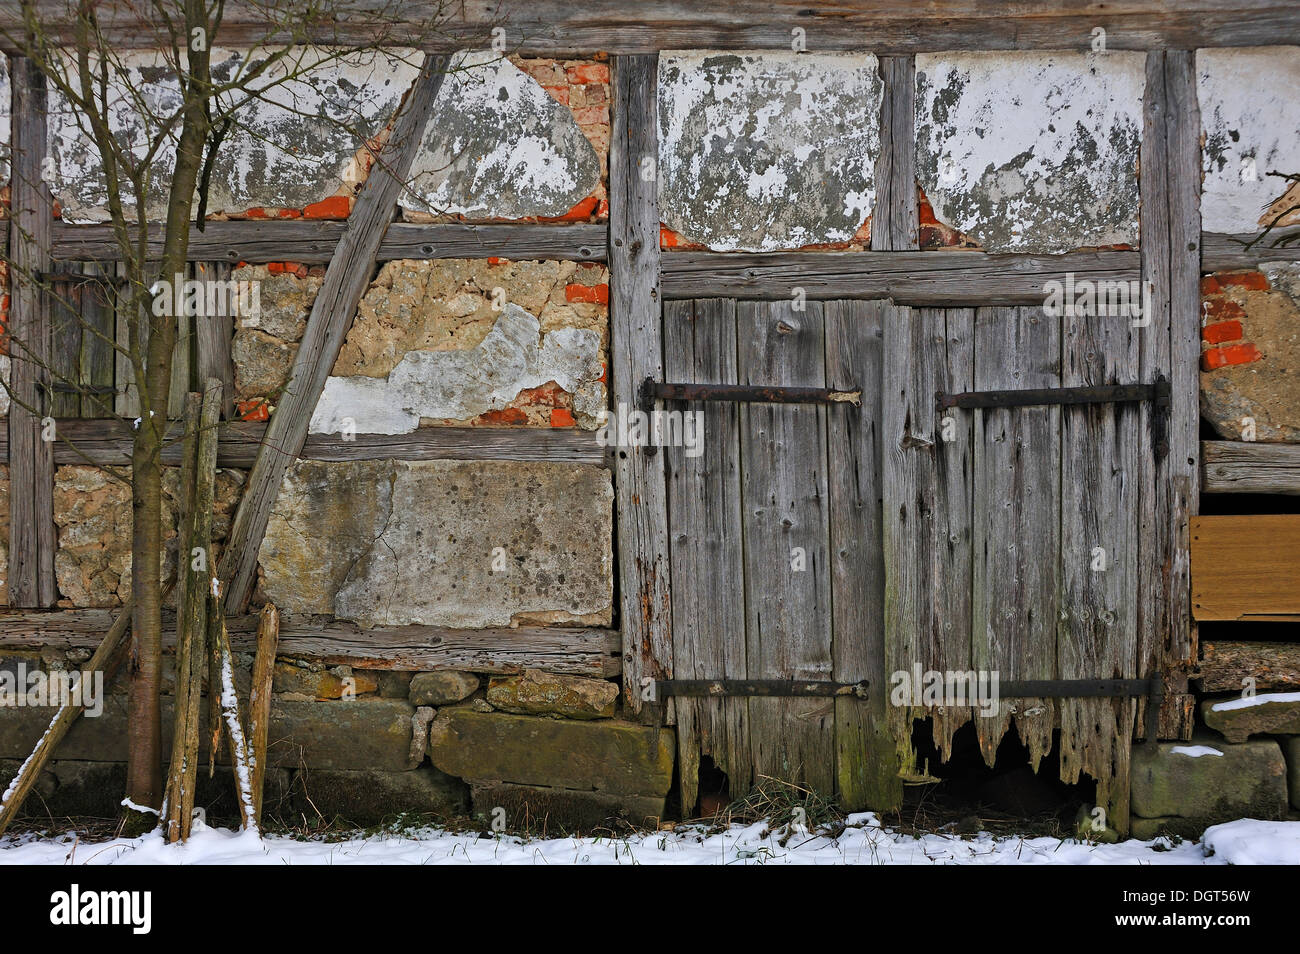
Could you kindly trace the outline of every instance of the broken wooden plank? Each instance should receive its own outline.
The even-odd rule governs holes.
[[[438,669],[457,669],[493,673],[514,673],[533,668],[547,671],[605,678],[620,674],[621,638],[617,630],[579,627],[541,627],[495,628],[475,630],[416,625],[363,630],[347,621],[283,618],[281,624],[277,657],[372,669],[420,671]],[[118,614],[111,609],[0,611],[0,649],[94,649]],[[258,614],[227,618],[227,627],[235,652],[256,652]],[[176,629],[174,612],[163,612],[164,648],[170,652],[175,649]]]
[[[1300,495],[1300,445],[1288,444],[1273,444],[1233,441],[1205,441],[1201,443],[1203,467],[1203,493],[1246,493]]]
[[[226,585],[226,605],[232,615],[244,607],[253,585],[260,545],[285,473],[305,443],[312,414],[336,360],[359,303],[373,276],[378,248],[392,221],[399,197],[447,67],[447,57],[429,56],[394,124],[393,129],[360,192],[346,228],[332,256],[313,306],[284,392],[264,436],[264,442],[246,482],[222,560],[219,576]]]
[[[1300,690],[1300,642],[1204,641],[1201,646],[1202,657],[1192,675],[1202,692],[1239,692],[1251,684],[1256,690]]]
[[[12,290],[7,325],[8,352],[11,356],[11,403],[8,415],[9,472],[9,598],[12,605],[23,607],[51,606],[57,598],[54,568],[56,541],[53,507],[53,455],[51,442],[43,438],[42,418],[49,413],[51,342],[48,292],[41,287],[43,273],[47,271],[53,199],[40,169],[46,152],[46,89],[44,76],[30,59],[15,56],[10,62],[13,90],[11,217],[9,224],[12,261],[9,273]]]
[[[465,258],[476,259],[496,257],[512,260],[542,260],[603,261],[606,256],[607,228],[602,224],[422,224],[395,222],[389,227],[376,252],[376,260]],[[294,220],[287,221],[205,221],[203,231],[192,227],[188,254],[192,260],[224,263],[290,261],[311,264],[328,263],[347,229],[347,222]],[[94,261],[116,261],[120,254],[110,225],[54,225],[51,252],[53,260]],[[146,254],[161,256],[163,237],[161,225],[150,226]]]
[[[1062,280],[1072,271],[1075,281],[1138,281],[1141,257],[1134,251],[1079,251],[1060,255],[1000,254],[966,251],[872,251],[820,252],[720,253],[684,251],[662,255],[662,292],[665,299],[713,297],[788,301],[793,288],[802,288],[808,299],[864,298],[892,298],[896,304],[936,306],[1043,304],[1045,281]]]
[[[1192,607],[1196,620],[1300,620],[1300,514],[1275,515],[1222,515],[1192,517],[1191,528]]]
[[[612,404],[621,415],[638,406],[638,391],[645,379],[663,380],[658,196],[656,177],[642,175],[644,159],[653,164],[657,155],[657,55],[617,57],[612,62],[613,122],[609,161],[610,225],[610,364]],[[630,713],[642,712],[641,681],[671,678],[673,653],[669,578],[670,568],[664,454],[652,446],[618,448],[614,461],[620,592],[620,617],[624,640],[624,702]]]

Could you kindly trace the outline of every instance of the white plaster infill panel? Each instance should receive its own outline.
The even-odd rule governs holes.
[[[247,83],[238,80],[266,58],[259,51],[212,49],[212,73],[215,82],[248,86],[219,96],[220,109],[235,109],[236,120],[215,156],[207,211],[241,212],[252,207],[300,208],[339,193],[356,175],[354,156],[365,140],[381,132],[417,75],[421,54],[411,50],[343,52],[324,48],[300,47]],[[164,133],[164,125],[181,104],[177,77],[160,52],[127,52],[115,55],[108,91],[110,126],[135,157],[143,158],[152,142],[164,134],[168,139],[154,161],[146,211],[151,222],[165,219],[179,125]],[[107,221],[107,188],[102,161],[88,133],[87,122],[56,89],[50,92],[49,153],[54,158],[52,190],[62,206],[64,221],[79,223]],[[65,60],[61,69],[75,84],[76,62]],[[134,209],[134,194],[124,193],[123,200]]]
[[[986,250],[1057,253],[1083,247],[1139,242],[1138,170],[1145,80],[1145,54],[1138,52],[1079,53],[947,53],[916,56],[916,124],[918,177],[939,221],[975,238]]]
[[[441,88],[410,172],[411,188],[402,195],[401,204],[415,211],[493,219],[562,216],[600,184],[600,160],[569,109],[550,96],[537,81],[496,52],[476,52],[457,55]]]
[[[1256,231],[1290,206],[1300,205],[1300,183],[1287,190],[1287,181],[1269,173],[1300,174],[1300,46],[1239,49],[1201,49],[1196,54],[1197,91],[1204,134],[1202,212],[1203,231],[1221,233],[1248,233]],[[1277,223],[1283,225],[1300,223],[1300,212],[1294,212]]]
[[[660,54],[658,70],[658,167],[661,217],[668,226],[691,241],[719,251],[765,251],[848,242],[870,214],[875,203],[875,167],[880,148],[879,127],[883,87],[876,58],[868,54],[821,54],[667,51]]]
[[[0,184],[7,182],[10,176],[11,146],[12,135],[10,118],[12,95],[8,58],[4,53],[0,53]]]

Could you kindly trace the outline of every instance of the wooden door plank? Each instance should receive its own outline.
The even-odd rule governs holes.
[[[998,671],[1000,680],[1057,678],[1058,553],[1061,498],[1060,407],[1003,408],[974,411],[973,622],[972,660],[975,670]],[[1061,378],[1061,322],[1033,308],[990,308],[976,313],[973,384],[976,390],[1060,387]],[[1034,771],[1052,746],[1056,712],[1052,699],[1002,699],[997,715],[975,718],[985,762],[992,767],[997,748],[1013,716],[1021,743],[1027,746]]]
[[[907,55],[881,57],[879,62],[884,88],[881,115],[881,150],[876,169],[877,201],[872,213],[871,230],[871,249],[878,251],[916,250],[918,246],[919,220],[915,159],[915,57]]]
[[[684,446],[666,449],[670,511],[674,673],[678,679],[746,679],[743,545],[742,539],[738,405],[730,402],[681,402],[668,406],[671,411],[703,414],[703,445],[695,457]],[[682,812],[687,817],[696,804],[700,756],[708,756],[728,777],[731,792],[744,793],[753,785],[747,698],[729,697],[725,699],[681,698],[675,700]],[[736,307],[734,301],[724,299],[668,303],[664,310],[665,371],[670,380],[722,384],[737,384]]]
[[[847,810],[892,810],[902,805],[901,752],[889,722],[884,633],[884,572],[881,519],[881,429],[880,410],[884,323],[894,320],[893,307],[886,301],[832,301],[824,305],[826,334],[826,383],[831,389],[862,389],[862,407],[840,404],[828,408],[829,494],[833,648],[833,679],[841,683],[868,681],[868,700],[844,697],[835,700],[836,777],[841,807]]]
[[[86,263],[82,270],[91,280],[84,287],[82,302],[82,317],[84,325],[81,356],[82,383],[95,390],[84,395],[81,400],[81,418],[105,418],[113,414],[114,354],[112,343],[115,333],[112,290],[105,278],[105,269],[95,263]]]
[[[284,476],[304,445],[311,417],[361,299],[374,273],[376,252],[390,222],[433,103],[445,75],[447,58],[429,55],[357,199],[345,233],[333,255],[314,303],[284,392],[268,426],[263,447],[247,479],[222,560],[219,577],[227,583],[226,604],[230,613],[237,614],[246,602],[254,581],[259,549]]]
[[[826,426],[825,406],[745,403],[740,409],[747,663],[749,677],[829,681],[832,665]],[[742,303],[737,310],[738,365],[740,384],[825,387],[824,311],[819,303],[807,303],[805,311],[796,312],[791,303]],[[833,698],[750,699],[749,714],[755,773],[802,784],[827,794],[835,790]]]
[[[14,607],[49,607],[57,598],[54,569],[56,538],[53,510],[53,442],[41,439],[41,420],[50,410],[45,398],[52,380],[46,365],[50,357],[50,309],[41,285],[41,274],[48,269],[53,198],[41,175],[41,164],[46,151],[46,89],[44,77],[30,59],[14,56],[10,61],[13,88],[11,213],[9,228],[11,299],[8,331],[11,360],[11,403],[8,415],[10,473],[9,566],[9,601]]]
[[[1192,517],[1191,551],[1193,608],[1197,620],[1300,619],[1300,514],[1278,515],[1226,515]]]
[[[1202,441],[1201,449],[1203,463],[1202,488],[1204,493],[1248,493],[1300,495],[1300,445],[1251,443],[1236,441]]]
[[[1137,622],[1139,501],[1140,471],[1138,458],[1140,409],[1134,404],[1103,404],[1063,407],[1061,415],[1061,560],[1062,600],[1057,650],[1061,678],[1134,678],[1137,667]],[[1061,701],[1061,779],[1073,783],[1083,772],[1097,780],[1097,804],[1107,806],[1109,823],[1122,832],[1127,830],[1129,757],[1137,704],[1131,699],[1066,699]],[[1132,382],[1138,376],[1138,332],[1129,316],[1067,315],[1062,320],[1062,387]]]
[[[657,55],[615,57],[612,64],[614,106],[610,153],[610,227],[609,260],[611,293],[610,326],[612,397],[616,411],[637,408],[639,387],[646,378],[662,380],[663,369],[659,272],[659,220],[656,179],[642,177],[642,160],[657,157]],[[654,447],[628,447],[617,450],[615,472],[621,629],[624,637],[624,703],[631,713],[642,710],[641,687],[643,680],[665,678],[672,674],[672,649],[667,497],[663,455]]]
[[[214,377],[223,382],[222,417],[228,420],[233,416],[234,396],[234,368],[231,351],[236,319],[229,313],[206,316],[198,321],[195,329],[196,339],[197,380],[202,382]],[[232,269],[230,265],[220,262],[204,262],[195,264],[196,276],[206,280],[221,282],[231,282]]]

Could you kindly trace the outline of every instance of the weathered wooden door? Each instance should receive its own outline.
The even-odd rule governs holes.
[[[1138,454],[1152,453],[1150,407],[1138,401],[996,407],[940,407],[945,394],[978,402],[983,392],[1138,384],[1137,337],[1126,318],[1049,316],[1038,308],[912,309],[884,301],[764,302],[711,299],[665,303],[665,376],[675,382],[862,389],[861,405],[706,402],[703,452],[667,451],[675,679],[868,681],[868,696],[675,698],[684,802],[691,807],[699,758],[710,755],[740,793],[764,774],[838,793],[847,807],[896,805],[914,718],[932,718],[935,743],[946,756],[955,730],[973,719],[987,760],[1013,722],[1037,766],[1060,728],[1062,776],[1073,782],[1083,772],[1098,780],[1100,803],[1111,789],[1125,791],[1135,703],[1132,698],[1006,698],[992,707],[892,705],[893,673],[996,671],[1002,681],[1131,679],[1137,675]]]
[[[674,447],[668,450],[669,510],[675,679],[860,681],[883,666],[878,407],[884,303],[851,301],[792,303],[710,299],[666,302],[664,310],[665,376],[673,382],[863,389],[862,405],[702,402],[705,440],[699,457]],[[741,793],[765,774],[826,791],[861,789],[870,732],[880,731],[884,720],[871,718],[870,705],[854,697],[676,697],[683,802],[692,808],[700,755],[708,755],[729,775],[732,792]]]

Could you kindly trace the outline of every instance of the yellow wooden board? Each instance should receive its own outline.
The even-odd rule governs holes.
[[[1300,620],[1300,514],[1280,515],[1226,515],[1193,517],[1191,524],[1191,565],[1194,618],[1202,621],[1225,620]]]

